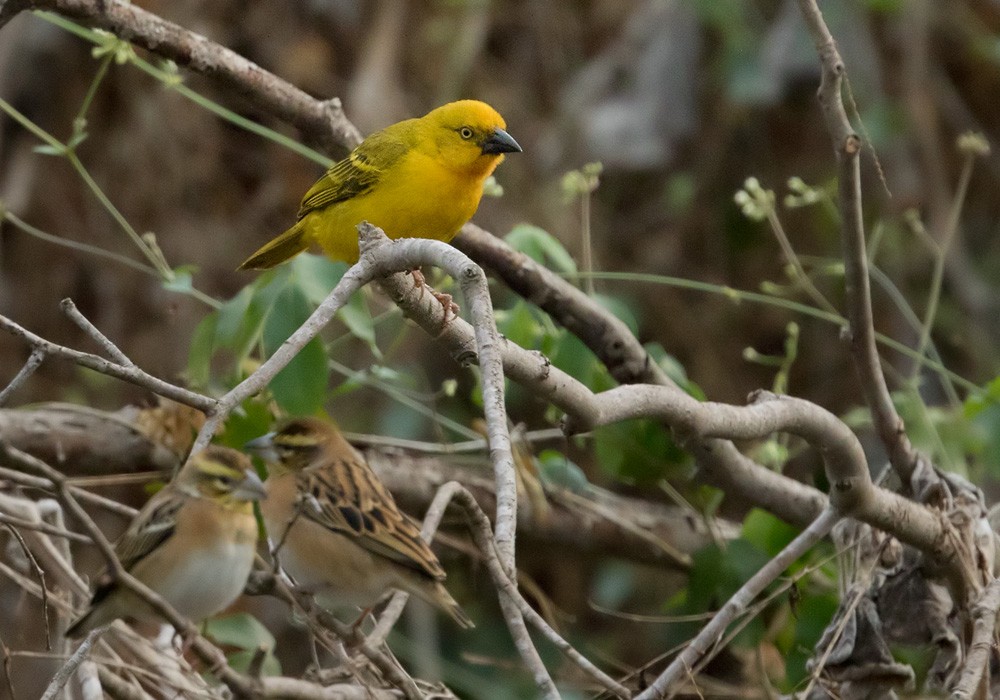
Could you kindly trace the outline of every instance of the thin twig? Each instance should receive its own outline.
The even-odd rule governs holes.
[[[17,541],[26,557],[30,563],[34,572],[38,579],[39,588],[41,589],[41,598],[46,641],[46,649],[51,650],[52,646],[49,626],[49,598],[48,589],[45,582],[45,574],[34,555],[31,551],[21,534],[15,527],[8,523],[4,525]]]
[[[72,299],[64,298],[60,303],[61,310],[79,327],[98,344],[111,359],[123,367],[135,367],[134,363],[88,319],[79,311]]]
[[[826,536],[841,517],[835,510],[828,509],[753,576],[732,596],[713,618],[661,674],[640,694],[636,696],[636,700],[648,700],[673,696],[675,684],[682,680],[688,671],[708,655],[732,620],[754,600],[766,586],[776,579],[793,563],[815,544]]]
[[[80,665],[88,658],[91,647],[104,630],[100,628],[90,632],[71,656],[57,671],[42,696],[40,700],[53,700],[59,693]]]
[[[35,372],[45,359],[46,355],[45,350],[38,348],[34,348],[25,363],[8,385],[0,392],[0,406],[5,405],[11,395]]]
[[[210,414],[215,410],[217,402],[210,398],[164,381],[153,376],[133,365],[125,366],[95,355],[74,350],[51,342],[27,330],[7,317],[0,315],[0,328],[21,339],[33,348],[43,351],[50,356],[66,359],[103,374],[146,388],[155,393],[183,404],[191,406]]]

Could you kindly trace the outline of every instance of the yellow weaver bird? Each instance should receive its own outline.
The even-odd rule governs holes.
[[[443,105],[422,117],[402,121],[370,135],[346,158],[336,163],[304,194],[295,225],[259,249],[240,265],[240,269],[268,269],[289,259],[317,243],[329,258],[352,263],[359,260],[357,225],[365,220],[383,229],[389,238],[419,237],[450,241],[477,210],[485,181],[509,152],[521,152],[521,147],[505,130],[505,121],[492,107],[480,101],[464,100]]]
[[[125,570],[161,596],[182,614],[196,621],[206,618],[228,607],[243,591],[255,556],[258,531],[251,503],[264,497],[264,487],[248,458],[239,452],[225,447],[212,446],[190,458],[172,481],[148,501],[116,544],[115,553]],[[79,637],[118,618],[155,622],[160,618],[146,603],[113,581],[105,581],[97,586],[88,611],[67,630],[66,637]]]
[[[376,604],[392,589],[401,589],[416,595],[450,615],[461,627],[473,627],[473,623],[443,586],[446,575],[432,549],[421,539],[418,524],[398,508],[392,496],[364,460],[331,423],[313,418],[298,418],[285,423],[277,431],[252,441],[245,446],[267,460],[271,471],[265,485],[268,497],[260,506],[275,555],[284,571],[303,589],[318,594],[324,607],[356,606],[365,610]]]

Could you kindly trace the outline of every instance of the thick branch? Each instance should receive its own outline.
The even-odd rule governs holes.
[[[674,383],[651,358],[626,325],[579,289],[522,253],[512,249],[502,240],[470,223],[465,226],[455,244],[500,278],[517,293],[546,311],[556,321],[578,336],[604,364],[618,381],[627,384],[644,383],[675,387]],[[818,516],[827,502],[818,491],[763,468],[739,452],[731,442],[715,439],[691,439],[684,446],[692,452],[699,467],[699,477],[707,483],[759,505],[787,521],[805,527]],[[513,368],[506,365],[509,376],[516,378]],[[566,410],[555,397],[546,397]],[[570,413],[579,413],[581,402],[577,401],[577,408]]]
[[[0,26],[16,12],[26,8],[47,9],[77,20],[92,27],[103,29],[173,61],[179,65],[212,78],[230,91],[246,99],[255,106],[293,125],[330,154],[343,147],[356,145],[361,139],[360,132],[344,116],[339,99],[318,100],[236,53],[198,34],[159,17],[125,0],[30,0],[23,2],[8,0],[0,9]]]
[[[850,429],[832,413],[805,400],[759,393],[757,402],[744,407],[698,401],[678,390],[659,386],[635,385],[613,389],[597,395],[600,419],[595,423],[581,423],[574,417],[566,417],[567,430],[572,431],[641,416],[655,417],[668,423],[683,434],[691,434],[697,438],[762,439],[775,432],[786,432],[800,436],[815,446],[823,457],[832,490],[831,505],[843,516],[851,516],[892,534],[902,541],[926,552],[950,572],[954,581],[965,590],[975,590],[978,585],[972,573],[962,565],[964,559],[953,529],[942,514],[872,484],[862,446]]]

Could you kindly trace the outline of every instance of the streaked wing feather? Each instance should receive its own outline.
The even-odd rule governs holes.
[[[371,135],[347,157],[331,166],[327,171],[307,192],[301,203],[297,218],[300,220],[309,213],[326,207],[332,204],[359,196],[368,192],[380,181],[383,172],[397,162],[407,150],[407,145],[392,134],[383,131]]]
[[[167,540],[175,532],[177,521],[177,514],[184,502],[184,496],[171,490],[165,489],[152,498],[140,512],[136,519],[115,545],[116,554],[126,570],[130,570],[141,560]]]
[[[398,509],[391,495],[366,466],[347,460],[340,459],[340,468],[329,465],[300,472],[300,494],[304,494],[303,515],[332,531],[353,539],[358,545],[373,553],[391,560],[435,580],[444,580],[445,574],[433,552],[420,536],[420,529],[410,517]]]

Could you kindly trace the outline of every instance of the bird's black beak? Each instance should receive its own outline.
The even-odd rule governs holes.
[[[522,152],[522,149],[512,136],[502,129],[498,128],[482,143],[482,154],[501,154],[511,152]]]

